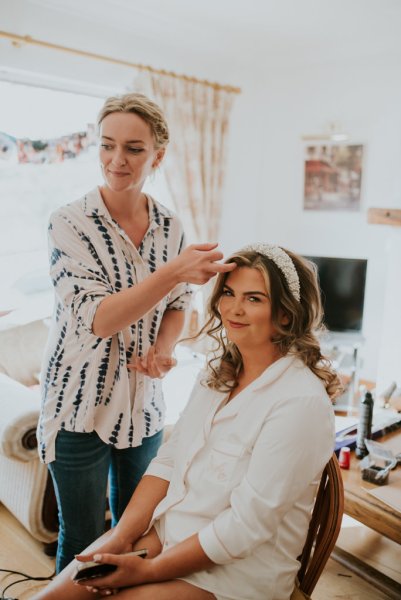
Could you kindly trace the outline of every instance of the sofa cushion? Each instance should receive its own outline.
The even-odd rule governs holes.
[[[38,388],[32,389],[28,388],[4,374],[0,372],[0,409],[1,413],[0,428],[0,452],[7,457],[18,459],[24,461],[29,461],[38,458],[37,450],[36,429],[38,420],[40,404],[40,394]]]
[[[37,376],[40,371],[41,367],[42,358],[48,334],[48,329],[44,322],[41,320],[36,321],[20,326],[0,331],[0,373],[4,373],[13,379],[18,381],[26,385],[31,385],[38,383]]]

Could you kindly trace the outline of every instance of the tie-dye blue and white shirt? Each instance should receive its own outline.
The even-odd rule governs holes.
[[[47,464],[55,459],[55,439],[59,430],[86,432],[95,431],[104,442],[121,449],[140,445],[143,438],[151,436],[162,429],[165,409],[160,381],[126,369],[132,355],[143,355],[155,341],[165,309],[184,310],[188,305],[191,293],[188,284],[180,284],[154,308],[136,323],[108,338],[103,339],[93,334],[91,325],[100,302],[109,295],[132,286],[146,278],[159,266],[178,255],[184,246],[183,230],[178,217],[148,195],[149,227],[138,249],[110,215],[97,188],[96,188],[81,199],[57,210],[51,215],[49,227],[50,272],[55,290],[55,307],[43,364],[42,383],[42,405],[38,428],[40,459]]]

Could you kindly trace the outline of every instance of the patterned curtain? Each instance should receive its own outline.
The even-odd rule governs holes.
[[[135,89],[152,97],[162,108],[168,122],[171,134],[171,139],[164,164],[166,178],[176,211],[182,220],[187,236],[188,243],[217,241],[219,236],[222,196],[225,171],[229,117],[232,106],[234,93],[211,85],[175,77],[169,74],[164,75],[147,72],[141,72],[135,82]]]

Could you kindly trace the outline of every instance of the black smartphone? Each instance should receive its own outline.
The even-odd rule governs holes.
[[[78,566],[76,571],[73,577],[74,581],[78,581],[96,578],[105,576],[111,573],[117,569],[117,566],[115,565],[104,563],[99,563],[91,561]]]
[[[73,581],[80,581],[92,579],[99,577],[103,577],[113,572],[117,569],[116,565],[105,563],[100,563],[93,561],[89,561],[91,562],[82,563],[78,565],[75,573],[73,577]],[[138,556],[144,558],[148,553],[147,549],[141,549],[126,554]]]

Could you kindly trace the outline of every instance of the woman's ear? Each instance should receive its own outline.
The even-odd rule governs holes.
[[[283,325],[288,325],[290,321],[290,319],[288,315],[286,313],[282,312],[280,318],[280,324]]]
[[[156,169],[159,165],[163,159],[166,150],[164,146],[163,148],[161,148],[156,151],[156,155],[152,165],[152,168]]]

